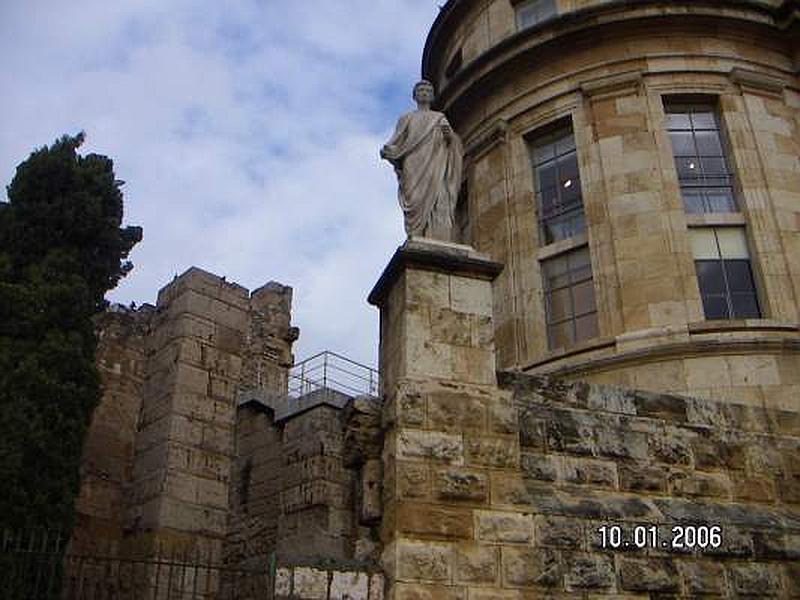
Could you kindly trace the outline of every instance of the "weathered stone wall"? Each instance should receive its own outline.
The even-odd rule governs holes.
[[[160,291],[152,334],[147,341],[150,354],[144,388],[140,430],[137,437],[130,519],[131,542],[137,551],[154,552],[157,545],[169,552],[194,548],[215,560],[219,559],[222,541],[226,533],[231,460],[234,452],[235,395],[242,367],[242,345],[248,325],[249,294],[245,288],[193,267]]]
[[[519,373],[501,373],[498,386],[481,359],[462,371],[456,362],[423,365],[403,348],[434,346],[444,355],[466,342],[457,329],[443,336],[425,320],[447,298],[452,311],[455,298],[472,298],[456,310],[468,321],[486,294],[491,263],[479,255],[465,253],[456,261],[452,249],[429,248],[427,260],[407,244],[397,252],[371,297],[381,308],[382,329],[390,337],[381,339],[382,360],[392,361],[393,384],[386,392],[384,462],[383,564],[391,599],[504,599],[587,597],[597,598],[796,597],[800,594],[800,469],[800,412],[553,380]],[[622,539],[602,544],[602,529],[620,528]],[[684,528],[683,547],[673,546],[677,527]],[[491,340],[483,339],[479,347],[493,352]]]
[[[98,363],[103,377],[104,397],[93,418],[84,454],[82,491],[78,503],[78,523],[72,544],[74,549],[101,553],[144,556],[187,552],[214,561],[220,560],[223,541],[231,530],[232,553],[247,557],[264,552],[266,547],[252,544],[263,539],[275,541],[275,532],[265,533],[256,527],[262,514],[278,501],[278,493],[264,493],[282,467],[277,434],[271,424],[254,418],[237,420],[238,395],[241,389],[255,389],[277,396],[286,395],[288,369],[293,360],[292,345],[299,332],[290,323],[292,289],[272,282],[254,292],[193,267],[160,291],[157,307],[146,306],[136,311],[118,307],[98,317]],[[252,469],[250,484],[231,489],[231,467],[237,452]],[[274,454],[263,461],[259,450],[265,448]],[[237,425],[241,450],[235,449]]]
[[[396,396],[398,437],[390,461],[395,479],[386,485],[395,492],[384,524],[398,536],[385,560],[390,581],[396,581],[395,598],[490,598],[567,597],[580,594],[613,597],[626,593],[634,597],[695,597],[706,593],[723,597],[795,597],[800,591],[800,476],[800,413],[771,411],[740,405],[583,384],[569,384],[518,374],[503,374],[499,391],[452,383],[404,383]],[[672,548],[673,526],[720,527],[720,547]],[[619,526],[629,547],[602,547],[601,527]],[[657,527],[657,546],[634,547],[634,527]]]
[[[342,457],[344,448],[344,432],[339,409],[324,404],[288,419],[283,423],[282,460],[281,516],[277,549],[279,556],[307,559],[341,559],[352,556],[353,515],[353,473],[344,468]]]
[[[239,407],[237,414],[236,437],[236,454],[232,468],[228,528],[224,549],[225,563],[245,568],[252,565],[263,565],[265,558],[275,551],[278,535],[278,524],[281,512],[280,507],[281,476],[283,464],[281,452],[281,431],[274,422],[269,410],[257,403],[249,403]]]
[[[382,574],[372,572],[353,570],[329,570],[303,566],[278,568],[275,589],[275,600],[383,600],[385,582]]]
[[[292,345],[299,335],[299,329],[291,325],[292,288],[275,282],[271,282],[252,292],[250,300],[249,325],[242,350],[243,356],[243,366],[239,385],[240,389],[259,389],[281,394],[286,393],[288,370],[294,363]]]
[[[263,561],[272,554],[279,564],[341,564],[367,566],[376,565],[380,554],[377,530],[381,519],[381,455],[380,401],[365,397],[352,400],[331,390],[320,391],[311,398],[276,402],[272,406],[251,396],[239,408],[237,420],[237,452],[232,471],[230,522],[225,552],[227,563],[242,566]]]
[[[149,330],[153,307],[147,305],[137,310],[116,306],[99,316],[96,322],[98,334],[97,364],[101,375],[104,392],[101,402],[95,410],[84,446],[81,468],[81,490],[76,502],[76,522],[72,540],[72,550],[79,552],[116,552],[123,533],[125,511],[119,510],[129,497],[134,454],[134,444],[138,426],[146,361],[145,340]]]
[[[800,591],[800,479],[800,413],[582,384],[565,384],[543,378],[507,374],[500,383],[513,391],[520,422],[521,477],[493,479],[492,502],[530,514],[516,531],[532,536],[517,550],[503,551],[502,580],[511,587],[547,588],[567,592],[592,591],[597,593],[672,594],[690,598],[705,593],[723,596],[795,597]],[[722,542],[719,548],[673,548],[669,545],[675,525],[719,526]],[[600,526],[620,525],[630,546],[616,550],[601,547]],[[633,527],[658,527],[658,547],[634,548]],[[539,570],[522,568],[519,557],[537,555]]]

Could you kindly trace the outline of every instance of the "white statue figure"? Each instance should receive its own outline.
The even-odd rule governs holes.
[[[413,93],[418,109],[400,117],[394,135],[381,150],[380,155],[394,166],[399,185],[398,195],[405,219],[405,230],[408,235],[431,238],[444,241],[453,241],[455,208],[461,183],[463,155],[461,141],[452,129],[445,115],[430,108],[434,98],[434,88],[430,82],[423,80],[415,85]]]

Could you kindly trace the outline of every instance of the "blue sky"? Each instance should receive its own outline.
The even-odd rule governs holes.
[[[439,7],[429,0],[259,0],[198,1],[194,0],[28,0],[0,3],[0,115],[0,181],[9,184],[16,166],[35,148],[49,143],[62,134],[86,130],[87,140],[81,151],[102,153],[114,158],[117,177],[125,181],[126,222],[144,227],[144,239],[131,254],[136,268],[108,298],[118,302],[154,302],[158,289],[193,264],[253,289],[272,279],[295,287],[294,322],[302,329],[295,353],[299,359],[327,348],[371,364],[377,363],[377,311],[366,304],[366,295],[404,235],[392,168],[378,159],[378,148],[389,136],[400,113],[412,108],[411,89],[417,78],[424,39]]]

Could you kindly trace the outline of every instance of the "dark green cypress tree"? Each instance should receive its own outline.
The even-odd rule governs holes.
[[[143,235],[139,227],[121,228],[123,209],[122,182],[115,179],[112,159],[94,154],[82,156],[76,151],[85,138],[82,133],[72,137],[66,135],[48,147],[38,149],[17,167],[16,175],[7,189],[9,203],[0,203],[0,486],[0,525],[16,529],[42,527],[68,533],[73,523],[74,501],[79,489],[79,470],[82,447],[93,411],[101,399],[101,384],[95,363],[96,339],[91,317],[106,307],[104,297],[132,267],[126,256]]]

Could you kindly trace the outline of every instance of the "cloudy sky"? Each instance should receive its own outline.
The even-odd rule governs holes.
[[[294,321],[302,330],[296,353],[299,359],[328,348],[371,364],[377,363],[377,313],[364,300],[392,252],[404,237],[392,168],[378,159],[378,148],[390,134],[399,113],[411,108],[410,88],[417,79],[424,38],[439,9],[434,0],[225,0],[29,0],[0,2],[0,115],[0,180],[7,186],[18,164],[37,148],[65,133],[87,132],[82,152],[98,152],[114,158],[117,178],[124,180],[126,222],[144,227],[144,239],[131,255],[136,269],[109,297],[116,302],[154,302],[158,289],[193,264],[253,289],[272,279],[295,287]]]

